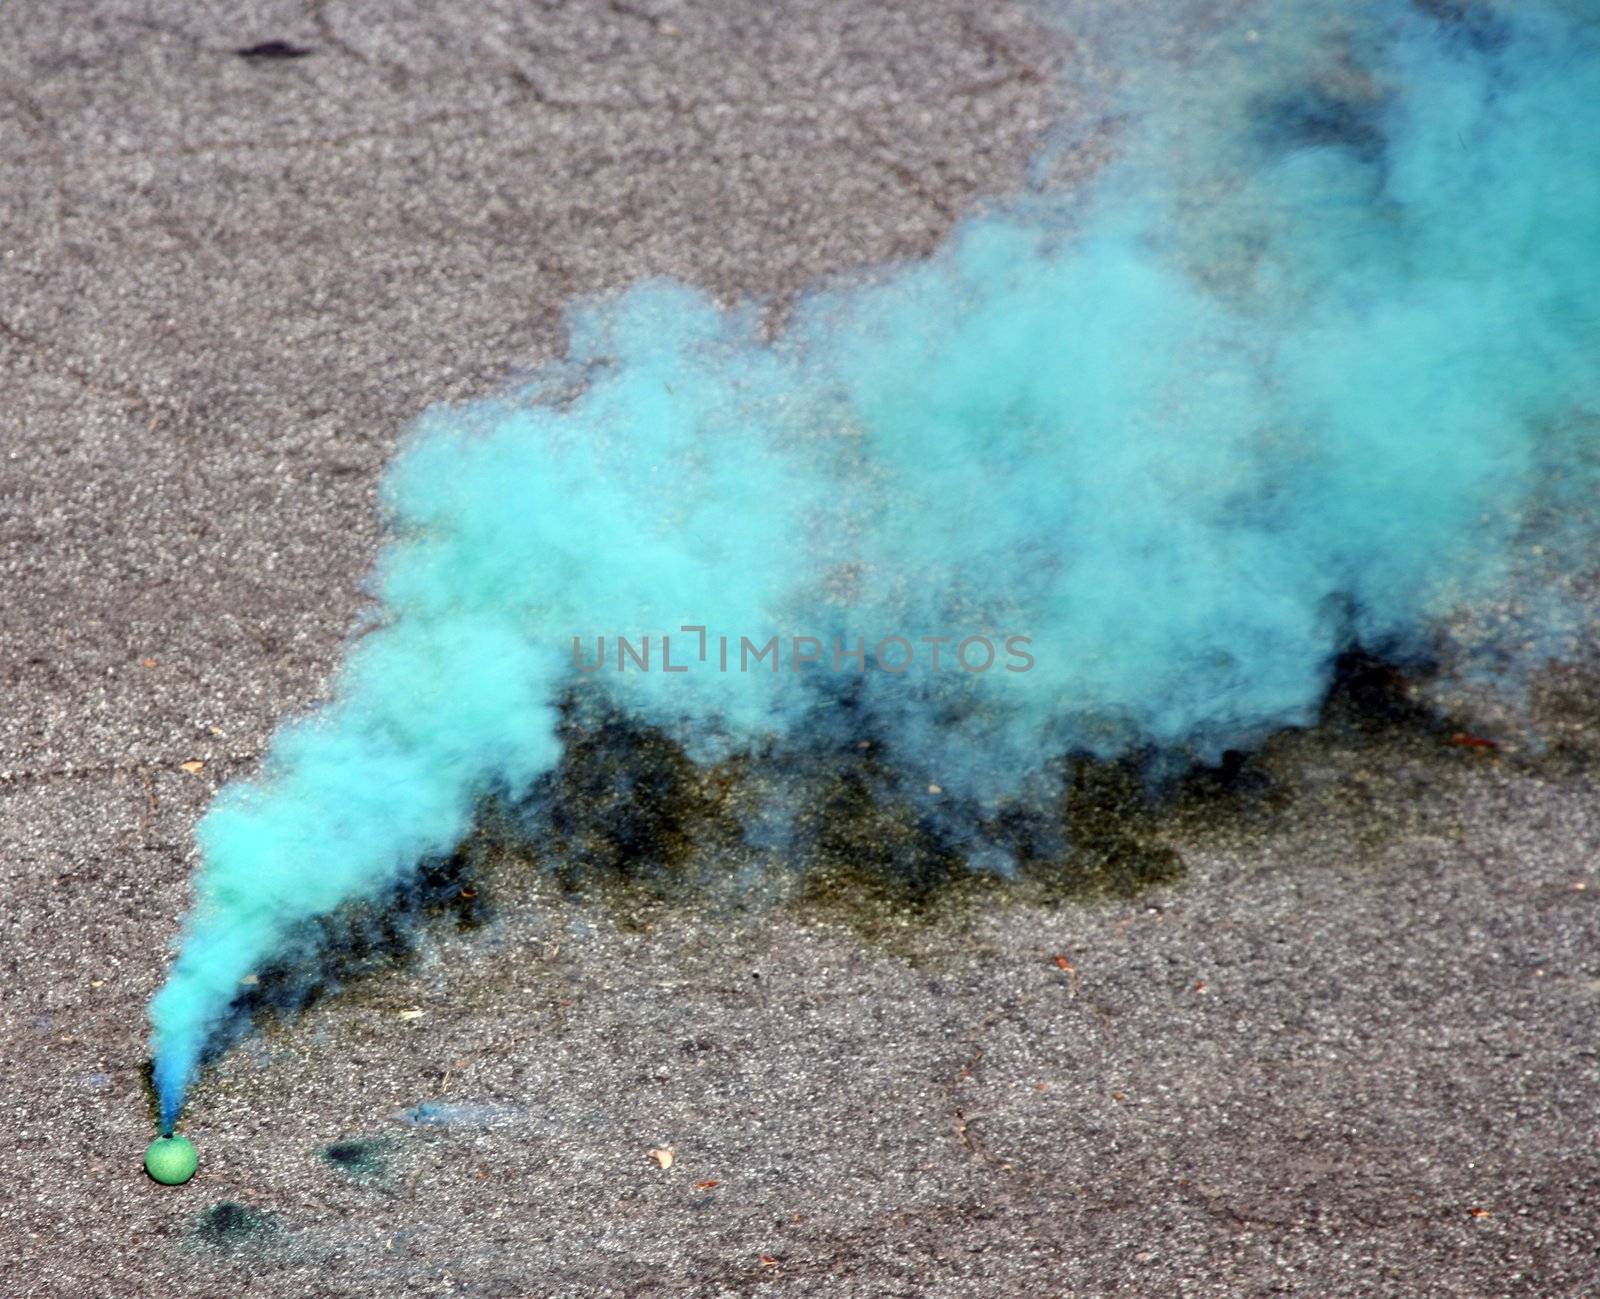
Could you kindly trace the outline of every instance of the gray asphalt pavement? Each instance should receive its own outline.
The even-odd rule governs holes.
[[[1592,681],[1545,699],[1556,745],[1475,749],[1417,721],[1356,711],[1271,746],[1248,789],[1195,794],[1139,821],[1138,841],[1183,861],[1142,892],[951,886],[914,898],[847,871],[819,885],[779,879],[751,897],[596,877],[574,890],[488,836],[473,852],[474,923],[433,916],[415,952],[235,1048],[196,1088],[184,1122],[203,1164],[184,1188],[155,1187],[139,1170],[150,1123],[144,1015],[187,900],[192,825],[221,781],[250,770],[277,720],[317,700],[358,612],[377,537],[374,487],[397,437],[425,405],[484,394],[559,348],[562,304],[662,273],[732,296],[769,295],[925,252],[985,195],[1011,190],[1046,124],[1073,112],[1077,44],[1016,8],[961,1],[340,3],[11,0],[0,15],[0,869],[5,891],[0,1086],[8,1166],[0,1186],[0,1291],[21,1296],[1038,1296],[1579,1296],[1600,1293],[1596,726]]]

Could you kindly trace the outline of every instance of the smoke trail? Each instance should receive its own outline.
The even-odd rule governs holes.
[[[1174,762],[1205,761],[1315,715],[1335,654],[1357,644],[1401,663],[1423,660],[1458,611],[1520,594],[1531,562],[1593,563],[1600,345],[1600,32],[1588,3],[1389,0],[1353,8],[1295,6],[1197,79],[1131,89],[1147,115],[1088,203],[1042,191],[960,229],[933,259],[803,301],[780,339],[764,340],[753,309],[722,310],[689,288],[658,282],[571,313],[569,355],[521,392],[425,418],[384,485],[392,536],[373,582],[386,625],[353,645],[329,707],[279,733],[258,778],[226,789],[198,828],[203,865],[181,955],[152,1008],[156,1078],[167,1126],[246,977],[341,903],[381,894],[460,841],[485,793],[520,797],[560,759],[555,712],[565,694],[601,700],[677,737],[694,757],[868,736],[889,753],[910,797],[979,863],[1004,864],[1005,844],[983,830],[1007,801],[1026,798],[1061,754],[1152,751]],[[1518,629],[1525,661],[1583,610],[1546,598]],[[637,652],[650,635],[651,670],[616,671],[619,635]]]

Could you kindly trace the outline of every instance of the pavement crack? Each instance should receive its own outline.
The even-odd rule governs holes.
[[[311,20],[319,38],[324,44],[360,64],[369,64],[370,60],[366,53],[348,42],[339,34],[327,12],[327,0],[310,0],[309,9]]]
[[[1295,1220],[1260,1213],[1248,1208],[1238,1208],[1223,1192],[1185,1178],[1179,1181],[1178,1188],[1190,1201],[1199,1205],[1214,1217],[1240,1226],[1263,1227],[1288,1231],[1296,1226]]]
[[[955,1132],[969,1156],[1009,1172],[1014,1171],[1014,1166],[991,1152],[973,1127],[984,1115],[970,1112],[960,1096],[961,1085],[973,1079],[975,1070],[984,1055],[984,1049],[981,1042],[973,1041],[969,1055],[960,1062],[955,1071],[944,1084]],[[979,1025],[977,1030],[980,1034],[994,1024],[994,1018],[989,1018]]]
[[[1001,65],[1007,69],[1000,74],[957,88],[953,93],[958,96],[967,97],[989,93],[996,89],[1015,84],[1037,85],[1050,79],[1045,71],[1013,47],[1011,43],[978,20],[974,15],[968,13],[961,16],[961,24],[964,34],[982,49],[990,62]]]
[[[625,0],[608,0],[607,7],[611,13],[643,23],[654,32],[662,31],[664,21],[661,17]]]
[[[418,131],[433,126],[456,121],[474,121],[488,116],[497,109],[507,107],[502,104],[487,109],[481,108],[442,111],[390,128],[369,128],[319,135],[245,140],[235,139],[208,141],[187,145],[117,151],[107,156],[123,159],[146,158],[180,158],[202,156],[215,153],[265,153],[283,150],[314,150],[384,139],[407,140],[414,138]]]
[[[55,344],[0,318],[0,337],[9,339],[44,363],[52,372],[69,378],[88,391],[120,400],[152,417],[152,426],[168,412],[134,386],[103,378],[66,355]]]
[[[403,90],[412,80],[411,70],[403,63],[395,60],[372,56],[343,36],[328,13],[329,0],[309,0],[307,9],[318,38],[325,46],[357,64],[375,71],[395,90]]]
[[[0,788],[11,786],[20,787],[53,783],[57,781],[89,779],[107,775],[136,775],[144,785],[151,813],[159,808],[150,772],[178,768],[185,759],[173,757],[139,761],[120,760],[94,764],[14,771],[0,771]],[[260,757],[259,753],[213,755],[200,759],[206,766],[254,762]]]
[[[683,111],[681,105],[675,101],[576,99],[555,94],[547,89],[519,67],[511,66],[508,76],[522,96],[546,108],[564,113],[603,112],[608,113],[638,112]],[[689,107],[700,107],[696,104]]]

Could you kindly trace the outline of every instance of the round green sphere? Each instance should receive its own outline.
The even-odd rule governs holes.
[[[189,1180],[197,1170],[198,1158],[194,1145],[186,1138],[179,1135],[152,1140],[146,1151],[144,1162],[146,1170],[152,1179],[164,1185],[179,1185]]]

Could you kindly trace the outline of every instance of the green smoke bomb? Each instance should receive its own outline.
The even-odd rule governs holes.
[[[188,1181],[197,1170],[198,1158],[194,1145],[186,1138],[179,1135],[155,1139],[147,1148],[144,1161],[146,1171],[152,1179],[165,1185],[177,1185]]]

